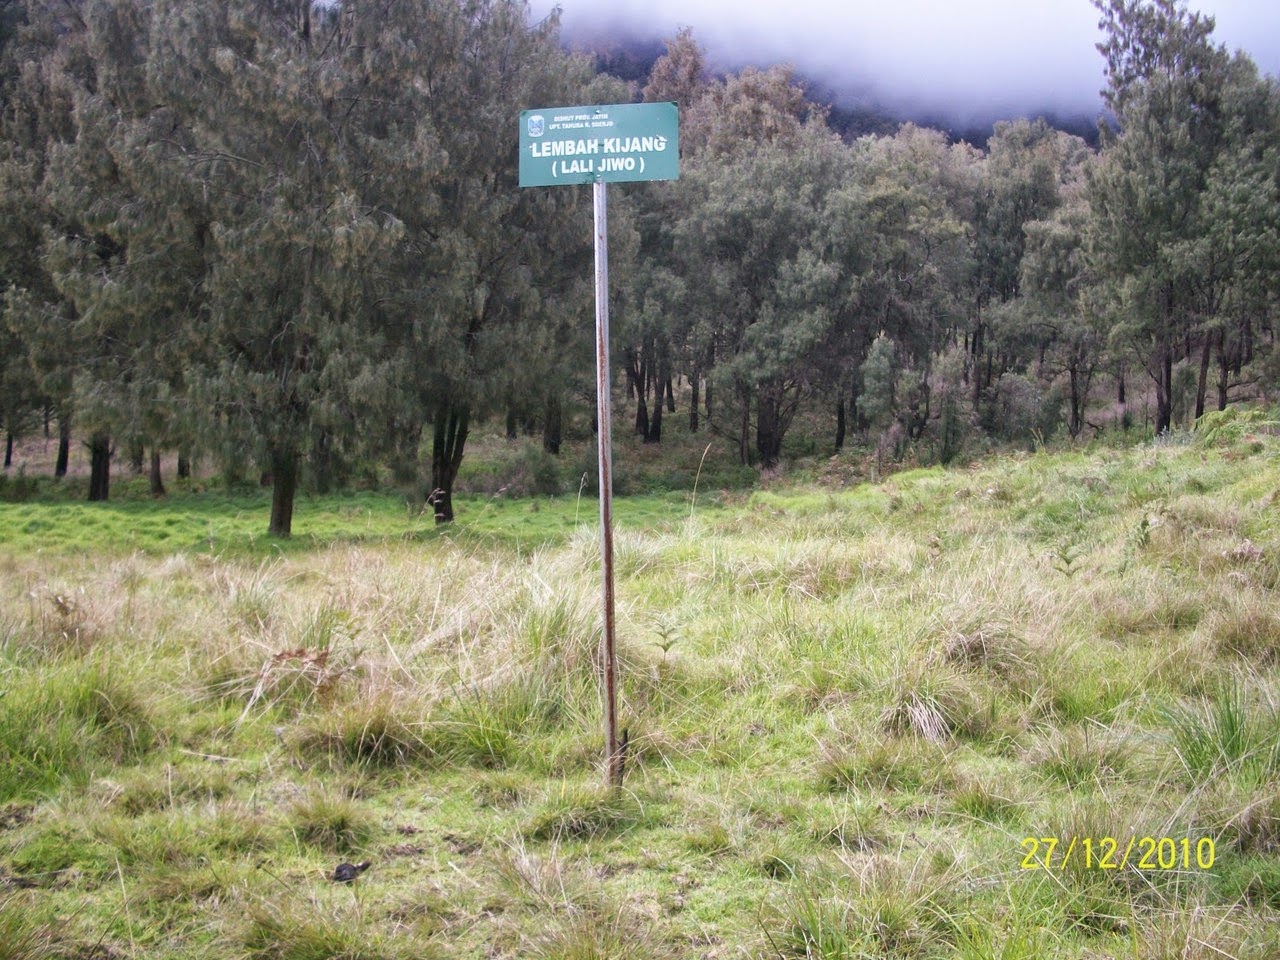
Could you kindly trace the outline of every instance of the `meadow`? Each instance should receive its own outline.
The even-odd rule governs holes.
[[[161,502],[71,503],[43,494],[0,505],[0,958],[207,958],[393,960],[439,957],[642,958],[1270,958],[1280,946],[1280,438],[1242,425],[1139,444],[997,456],[962,468],[909,470],[876,483],[781,485],[618,498],[617,556],[624,725],[630,744],[624,788],[601,787],[596,502],[589,496],[465,499],[455,528],[441,531],[394,495],[364,493],[301,502],[292,542],[262,538],[264,494],[177,493]],[[371,867],[350,885],[330,880],[337,863],[369,860]]]

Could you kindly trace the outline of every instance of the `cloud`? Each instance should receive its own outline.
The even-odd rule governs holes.
[[[1098,11],[1086,0],[878,0],[794,0],[766,3],[725,0],[613,0],[608,6],[588,0],[560,0],[565,35],[569,40],[604,33],[645,38],[672,36],[680,26],[690,26],[717,68],[736,69],[747,64],[793,63],[801,73],[825,85],[845,105],[873,103],[903,114],[933,114],[961,122],[1045,111],[1092,116],[1100,110],[1099,92],[1104,82],[1101,57],[1096,50]],[[1280,62],[1280,5],[1271,0],[1206,0],[1198,7],[1217,16],[1216,38],[1231,48],[1246,48],[1265,72],[1275,73]],[[533,15],[544,16],[553,5],[547,0],[534,0]]]

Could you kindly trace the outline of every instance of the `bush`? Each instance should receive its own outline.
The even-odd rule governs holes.
[[[1044,436],[1045,414],[1045,399],[1041,386],[1027,376],[1005,372],[985,394],[982,412],[982,426],[992,437],[1005,442],[1029,445],[1039,436]],[[1057,418],[1049,418],[1052,423]]]
[[[539,443],[525,442],[519,446],[503,450],[495,457],[488,457],[482,462],[472,458],[465,460],[459,476],[458,489],[465,492],[516,497],[539,496],[553,496],[564,492],[561,464],[557,458],[544,450]]]
[[[12,477],[0,473],[0,502],[8,502],[17,503],[26,502],[34,498],[39,493],[39,485],[36,479],[27,477],[25,473],[25,469],[20,467],[17,473]]]
[[[74,665],[64,669],[31,674],[9,688],[0,703],[0,801],[37,795],[66,781],[85,782],[99,766],[112,766],[140,759],[161,740],[150,706],[135,685],[97,664]]]

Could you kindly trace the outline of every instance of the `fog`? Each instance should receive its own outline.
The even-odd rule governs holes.
[[[830,100],[847,107],[877,107],[895,116],[944,119],[957,125],[1046,112],[1067,116],[1094,116],[1101,110],[1099,93],[1104,81],[1101,56],[1097,51],[1099,12],[1086,0],[884,0],[880,2],[817,0],[766,3],[737,0],[560,0],[564,38],[571,45],[598,45],[602,42],[670,37],[682,26],[691,27],[716,70],[736,69],[748,64],[792,63],[801,74],[826,88]],[[1265,73],[1280,74],[1280,4],[1272,0],[1203,0],[1190,6],[1216,17],[1215,38],[1232,49],[1245,49]],[[531,0],[534,17],[544,16],[556,5],[548,0]]]

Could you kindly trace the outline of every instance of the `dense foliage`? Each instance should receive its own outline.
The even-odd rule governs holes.
[[[1151,390],[1157,433],[1274,384],[1280,230],[1280,90],[1247,59],[1213,42],[1211,21],[1170,0],[1100,0],[1110,122],[1099,151],[1039,120],[1001,122],[983,150],[910,124],[892,134],[842,139],[786,68],[711,77],[689,32],[674,37],[644,83],[628,84],[561,50],[555,19],[535,24],[517,0],[430,0],[318,3],[307,0],[75,0],[5,3],[0,20],[0,288],[0,411],[10,440],[40,420],[59,422],[64,471],[72,421],[92,450],[91,498],[106,499],[113,449],[151,458],[153,491],[162,492],[159,450],[208,458],[233,480],[255,466],[274,489],[270,532],[287,536],[298,484],[324,490],[364,477],[416,481],[441,522],[453,519],[452,490],[474,424],[504,415],[509,433],[536,428],[556,455],[565,423],[589,418],[590,214],[584,191],[517,188],[516,116],[532,105],[674,99],[681,106],[682,179],[614,191],[615,352],[645,441],[662,441],[662,414],[687,404],[689,430],[709,429],[735,446],[743,463],[776,467],[796,417],[829,418],[833,450],[854,431],[880,454],[946,461],[982,438],[1022,444],[1064,428],[1072,437],[1128,421],[1133,398]]]

